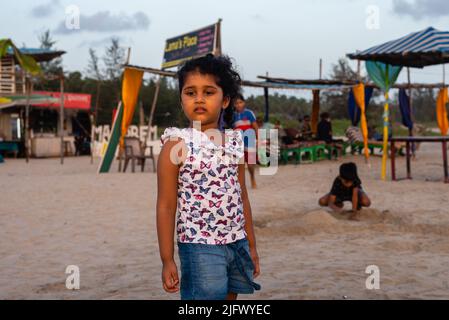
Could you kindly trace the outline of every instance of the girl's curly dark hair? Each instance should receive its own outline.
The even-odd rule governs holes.
[[[234,103],[235,99],[239,96],[241,96],[241,78],[238,72],[234,68],[230,58],[227,56],[216,56],[209,54],[199,58],[189,60],[181,67],[177,73],[177,76],[179,84],[179,92],[181,93],[183,87],[188,73],[197,71],[203,74],[209,74],[215,76],[217,85],[222,89],[224,97],[230,97],[230,105],[220,113],[219,126],[221,126],[221,119],[223,119],[224,123],[227,128],[232,128],[233,115],[235,110]]]

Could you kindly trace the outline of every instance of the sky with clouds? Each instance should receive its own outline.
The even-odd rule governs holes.
[[[12,2],[2,1],[1,7],[3,14],[0,22],[1,38],[12,38],[19,46],[38,47],[38,35],[48,28],[57,42],[57,48],[67,51],[63,61],[65,70],[86,70],[89,47],[94,48],[101,55],[112,37],[118,37],[124,46],[131,47],[131,64],[160,67],[166,39],[213,23],[222,18],[222,41],[223,51],[235,59],[244,78],[252,81],[266,72],[273,76],[307,79],[319,78],[319,59],[323,58],[324,76],[329,74],[332,64],[345,54],[373,46],[431,26],[443,30],[449,30],[449,0],[317,0],[313,1],[299,0],[163,0],[140,1],[134,0],[121,1],[109,0],[23,0]],[[412,80],[422,82],[441,82],[442,66],[412,69]],[[80,30],[70,30],[66,28],[66,10],[74,5],[80,11]],[[403,71],[400,81],[407,80]],[[357,63],[350,62],[355,67]]]

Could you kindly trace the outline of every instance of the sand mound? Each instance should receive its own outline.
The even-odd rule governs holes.
[[[312,211],[305,214],[298,219],[298,224],[305,227],[308,226],[315,226],[313,227],[322,226],[329,226],[334,225],[338,223],[338,221],[334,216],[327,212],[323,210],[315,210],[317,211]]]
[[[272,215],[261,221],[254,224],[259,229],[258,233],[263,234],[268,236],[273,235],[310,235],[319,232],[334,232],[341,229],[341,222],[329,213],[323,210],[314,210],[303,214],[299,213],[290,214],[281,216],[277,215]]]

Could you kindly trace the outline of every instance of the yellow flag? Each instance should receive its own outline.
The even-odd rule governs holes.
[[[121,132],[120,145],[123,149],[124,140],[125,135],[126,136],[128,128],[133,118],[138,96],[142,81],[143,75],[143,71],[131,69],[126,68],[124,72],[124,77],[122,87],[122,99],[124,108]]]
[[[446,135],[448,131],[449,126],[447,113],[446,106],[448,102],[448,88],[446,87],[447,88],[442,88],[439,92],[437,100],[437,122],[440,129],[442,135]]]
[[[369,156],[368,141],[368,130],[365,109],[365,87],[363,83],[361,83],[356,85],[352,88],[356,104],[360,108],[361,112],[361,117],[360,122],[364,143],[364,151],[365,157],[368,161]]]

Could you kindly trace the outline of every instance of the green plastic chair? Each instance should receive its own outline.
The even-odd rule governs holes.
[[[326,145],[314,145],[312,147],[314,154],[314,159],[315,161],[324,160],[328,158],[327,155]]]

